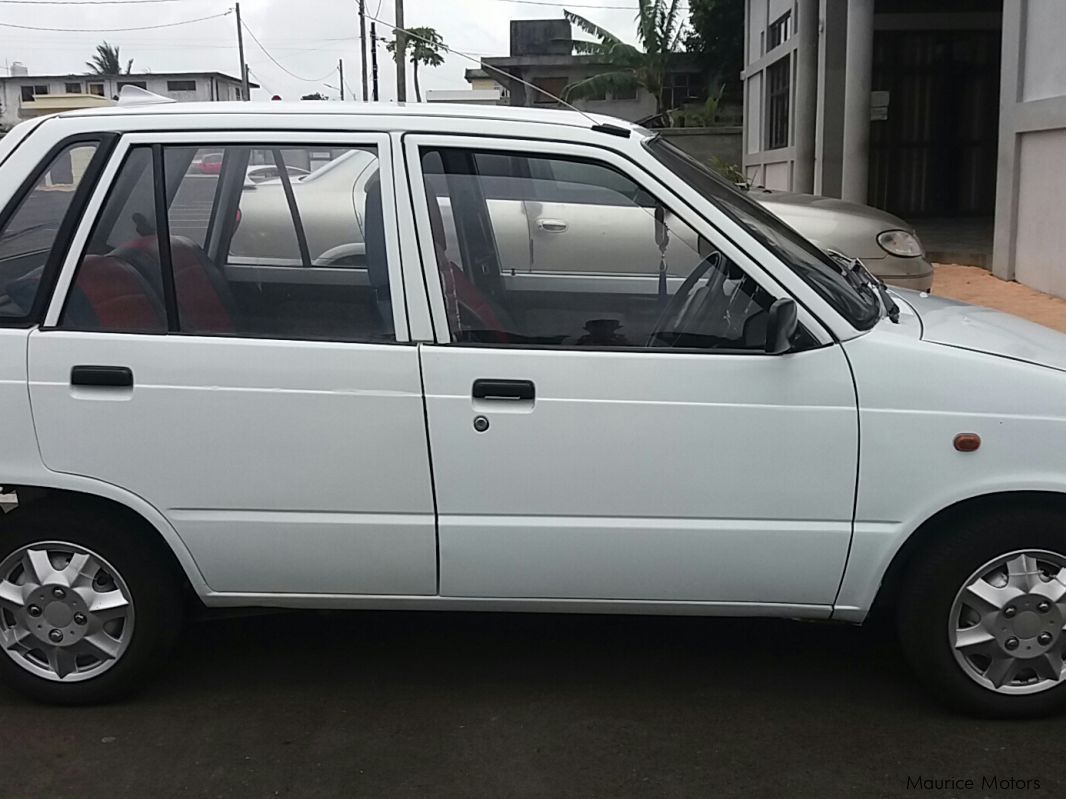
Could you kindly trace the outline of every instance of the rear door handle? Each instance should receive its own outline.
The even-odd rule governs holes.
[[[132,388],[134,384],[132,371],[129,367],[97,365],[77,365],[71,368],[70,384],[74,386]]]
[[[474,399],[495,400],[519,400],[532,401],[535,397],[535,387],[533,381],[525,380],[478,379],[473,383],[472,395]]]

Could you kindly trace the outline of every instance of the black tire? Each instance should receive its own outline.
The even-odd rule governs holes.
[[[900,639],[907,658],[919,677],[935,698],[964,713],[986,718],[1032,718],[1060,712],[1066,704],[1066,681],[1036,694],[1006,695],[979,684],[966,673],[956,660],[948,633],[951,610],[958,592],[970,576],[985,564],[1006,554],[1021,550],[1044,550],[1066,556],[1066,517],[1054,511],[1036,508],[987,512],[957,520],[935,541],[915,554],[903,580],[897,616]]]
[[[151,536],[157,535],[147,525],[93,504],[64,507],[41,502],[18,508],[0,517],[0,563],[20,547],[39,542],[64,541],[95,552],[113,566],[125,582],[133,602],[135,622],[128,646],[112,666],[98,676],[77,682],[60,682],[46,679],[27,670],[5,653],[0,653],[0,678],[7,685],[31,698],[44,703],[63,705],[85,705],[111,702],[129,695],[157,668],[176,640],[181,630],[183,618],[182,582],[174,565]]]

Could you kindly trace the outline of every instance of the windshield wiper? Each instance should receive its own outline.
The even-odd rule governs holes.
[[[873,274],[859,258],[850,258],[835,250],[826,250],[840,266],[842,274],[857,291],[867,288],[872,288],[876,291],[881,304],[888,319],[895,324],[899,324],[900,309],[891,296],[884,281]]]

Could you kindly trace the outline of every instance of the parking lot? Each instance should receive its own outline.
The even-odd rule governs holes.
[[[81,797],[534,796],[622,797],[627,796],[1054,796],[1066,789],[1060,758],[1066,718],[1020,723],[977,721],[947,713],[921,692],[886,630],[784,621],[472,614],[294,612],[199,620],[191,624],[166,669],[139,696],[114,706],[77,709],[41,708],[0,685],[0,797]],[[999,307],[1066,330],[1066,304],[965,267],[939,267],[935,292]],[[195,234],[212,179],[204,179],[182,216],[173,219],[177,233]],[[926,781],[972,780],[974,788],[925,788]]]
[[[917,689],[890,636],[881,631],[800,622],[666,618],[407,613],[304,613],[300,612],[194,622],[165,671],[140,696],[115,706],[78,709],[40,708],[0,686],[0,770],[4,797],[189,797],[423,796],[485,797],[769,796],[1056,796],[1066,788],[1060,757],[1066,719],[1013,723],[976,721],[946,713]],[[908,779],[975,779],[974,790],[945,791],[908,788]],[[1029,784],[1021,790],[979,788],[985,779]]]

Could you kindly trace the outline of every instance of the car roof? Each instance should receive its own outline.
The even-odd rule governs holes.
[[[106,117],[110,120],[126,117],[132,120],[149,116],[216,117],[220,115],[245,115],[351,116],[440,119],[486,120],[589,128],[592,124],[607,124],[641,132],[641,127],[627,121],[603,115],[570,110],[457,104],[332,102],[314,101],[285,102],[281,101],[255,102],[230,101],[226,102],[185,102],[103,107],[73,110],[56,115],[62,118]]]

